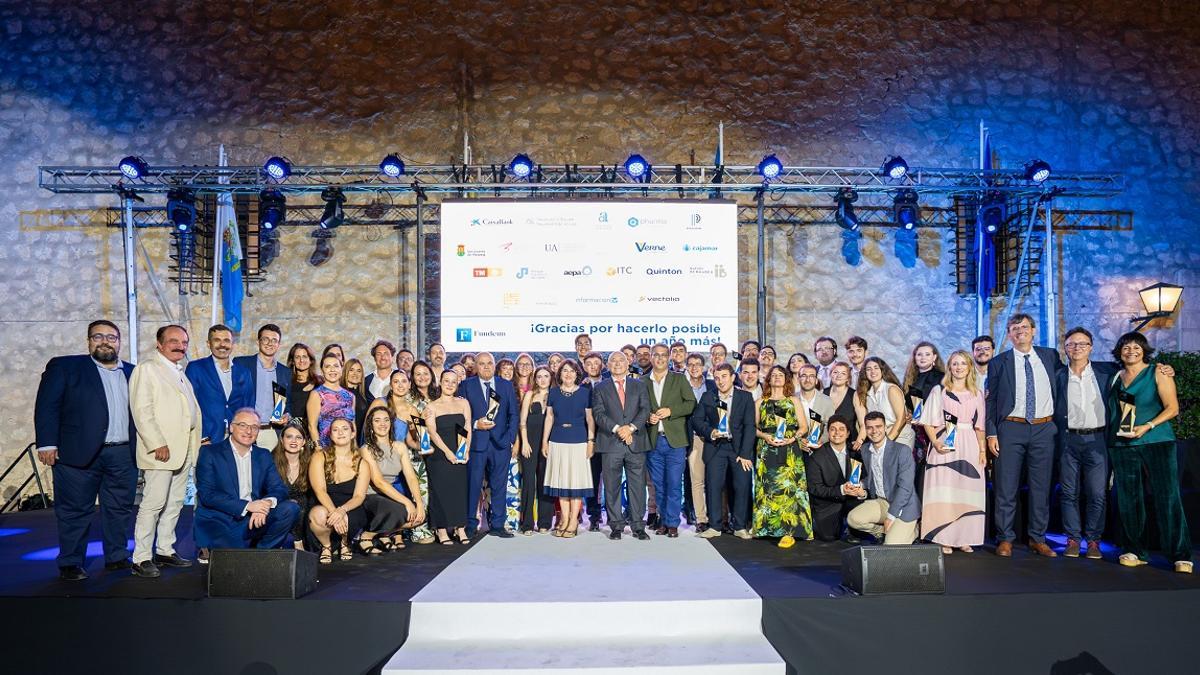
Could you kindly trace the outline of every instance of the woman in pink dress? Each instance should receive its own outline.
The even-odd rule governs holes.
[[[948,370],[941,384],[934,387],[924,405],[920,422],[931,440],[930,451],[926,459],[922,500],[921,530],[923,539],[941,545],[944,554],[951,554],[955,548],[968,553],[984,542],[986,493],[985,472],[985,443],[984,395],[970,354],[962,350],[953,352],[948,363]]]

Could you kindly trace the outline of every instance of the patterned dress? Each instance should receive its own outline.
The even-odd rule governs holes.
[[[410,449],[410,460],[418,479],[420,495],[411,497],[420,499],[424,502],[426,515],[428,514],[429,496],[428,478],[425,458],[418,451]],[[431,529],[430,529],[427,516],[426,522],[411,530],[411,538],[415,541],[431,541],[435,538]],[[418,415],[423,414],[427,401],[410,395],[405,401],[416,410]],[[415,435],[417,427],[410,422],[409,433]]]
[[[320,401],[320,408],[317,423],[317,427],[319,436],[318,443],[320,447],[326,447],[330,445],[329,429],[335,417],[343,417],[353,422],[355,421],[355,395],[350,391],[344,388],[334,391],[323,384],[314,390],[318,394]]]
[[[944,431],[948,423],[942,412],[952,415],[956,422],[954,451],[940,454],[931,446],[926,458],[923,483],[921,527],[923,539],[948,547],[977,546],[984,543],[986,498],[985,467],[979,461],[980,448],[976,431],[985,431],[984,400],[982,395],[969,392],[950,392],[937,385],[930,394],[924,407],[930,414],[923,416],[922,423],[937,429],[939,438],[946,438],[949,433]]]
[[[790,535],[800,540],[812,540],[812,521],[804,462],[799,446],[795,443],[779,447],[773,446],[760,439],[757,447],[752,534],[757,537],[781,537]],[[758,428],[762,432],[774,435],[781,420],[785,423],[785,436],[796,436],[800,427],[794,402],[789,398],[773,401],[765,399],[760,402]]]

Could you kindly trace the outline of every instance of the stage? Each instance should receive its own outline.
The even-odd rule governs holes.
[[[607,541],[607,530],[564,541],[543,535],[505,540],[484,537],[470,546],[410,545],[401,552],[322,567],[317,591],[297,601],[206,599],[203,567],[167,571],[155,582],[103,570],[98,558],[89,559],[90,579],[77,583],[58,582],[54,572],[54,516],[44,511],[0,516],[0,603],[9,624],[2,643],[6,672],[355,673],[475,672],[487,670],[715,672],[827,673],[870,666],[926,673],[1137,673],[1178,669],[1200,656],[1194,638],[1200,579],[1171,572],[1163,559],[1138,569],[1121,568],[1108,548],[1103,561],[1037,558],[1018,546],[1009,561],[993,556],[990,547],[946,557],[946,595],[856,597],[839,588],[841,543],[802,542],[787,552],[762,541],[741,541],[727,535],[707,542],[682,529],[680,539]],[[192,555],[190,536],[183,535],[178,552]]]

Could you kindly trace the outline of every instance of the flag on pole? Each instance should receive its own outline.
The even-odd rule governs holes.
[[[221,280],[220,284],[224,322],[234,333],[240,333],[242,328],[243,274],[243,258],[232,195],[226,191],[219,195],[217,213],[217,233],[221,240]]]
[[[978,295],[985,298],[990,296],[997,283],[996,272],[995,247],[992,236],[987,233],[985,229],[981,211],[977,212],[975,237],[978,269],[977,274],[977,289]],[[985,189],[992,184],[990,173],[993,169],[992,150],[990,144],[990,134],[985,131],[982,164],[981,168],[984,176],[984,183]]]

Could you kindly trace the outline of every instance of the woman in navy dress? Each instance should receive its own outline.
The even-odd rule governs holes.
[[[560,524],[553,534],[560,537],[576,537],[583,498],[593,493],[590,460],[594,450],[594,426],[590,404],[591,389],[579,386],[583,369],[572,360],[564,360],[556,374],[556,384],[547,395],[546,416],[542,450],[547,459],[545,478],[545,495],[559,498]]]

